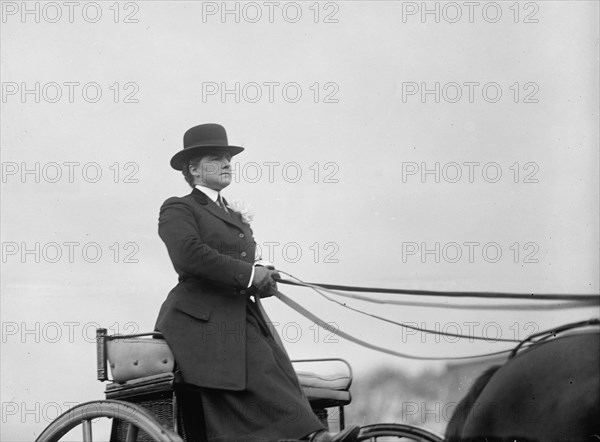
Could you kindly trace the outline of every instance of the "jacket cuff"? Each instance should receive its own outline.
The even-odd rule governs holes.
[[[236,269],[234,277],[237,285],[242,288],[248,288],[250,283],[251,286],[254,273],[254,268],[253,264],[245,261],[240,261]]]
[[[252,269],[250,279],[246,288],[250,288],[252,286],[254,278],[255,271],[255,267],[253,264]]]

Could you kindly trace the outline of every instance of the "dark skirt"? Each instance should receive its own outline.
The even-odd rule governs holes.
[[[255,304],[249,300],[247,305],[246,336],[246,366],[253,368],[247,371],[247,389],[242,391],[232,391],[202,388],[200,394],[202,402],[207,442],[237,442],[241,441],[256,442],[276,441],[280,439],[299,439],[315,431],[325,428],[313,412],[307,399],[303,392],[291,363],[286,353],[275,341],[263,317]]]

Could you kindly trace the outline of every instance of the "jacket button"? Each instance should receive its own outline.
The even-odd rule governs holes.
[[[243,233],[239,233],[239,238],[245,238],[245,234]]]
[[[247,255],[247,253],[245,252],[241,252],[241,256],[244,257],[248,256]]]
[[[245,295],[246,291],[244,290],[240,290],[240,292],[239,293],[243,295]]]

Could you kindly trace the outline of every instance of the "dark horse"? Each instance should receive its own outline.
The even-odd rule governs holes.
[[[477,379],[468,393],[458,405],[446,430],[447,442],[466,441],[507,442],[519,441],[561,442],[574,441],[600,441],[600,332],[597,319],[585,323],[571,324],[560,329],[535,335],[522,342],[513,352],[504,365],[492,367]],[[592,329],[579,329],[579,327],[592,324]]]

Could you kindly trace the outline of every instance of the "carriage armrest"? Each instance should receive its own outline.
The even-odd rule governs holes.
[[[349,390],[353,379],[353,372],[351,366],[346,360],[339,358],[323,358],[321,359],[310,359],[294,360],[290,361],[295,365],[300,364],[307,364],[305,369],[301,370],[295,369],[300,381],[302,385],[308,387],[327,388],[335,390]]]
[[[326,359],[318,359],[296,360],[292,361],[293,364],[305,363],[306,367],[301,371],[296,368],[296,374],[300,384],[306,395],[314,408],[324,408],[345,405],[351,402],[351,397],[349,389],[352,382],[352,369],[348,362],[342,359],[336,358],[328,358]]]
[[[340,431],[345,427],[344,406],[351,402],[350,386],[353,379],[352,369],[349,363],[343,359],[337,358],[326,358],[324,359],[315,359],[293,360],[299,383],[314,411],[326,428],[329,428],[328,413],[327,409],[334,407],[339,410],[338,421]],[[302,372],[296,367],[302,363]]]
[[[108,380],[107,370],[106,355],[106,343],[107,329],[103,328],[96,328],[96,340],[97,362],[97,379],[102,382]]]

